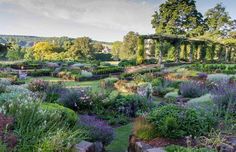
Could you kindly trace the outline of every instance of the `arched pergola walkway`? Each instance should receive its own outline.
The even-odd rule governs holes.
[[[142,64],[144,62],[145,58],[145,40],[151,39],[159,43],[160,48],[159,51],[158,59],[158,63],[161,64],[162,62],[163,55],[161,45],[162,47],[163,42],[166,41],[170,43],[174,46],[175,50],[175,61],[180,63],[180,59],[181,45],[184,45],[184,49],[186,56],[187,54],[187,46],[189,45],[190,50],[188,56],[189,62],[194,62],[196,59],[193,57],[197,50],[199,54],[198,56],[199,60],[203,61],[204,62],[206,58],[206,54],[207,50],[209,51],[210,55],[210,60],[213,62],[214,59],[216,46],[220,48],[218,52],[217,56],[220,61],[226,61],[230,62],[232,57],[233,52],[236,50],[234,45],[225,45],[221,43],[215,42],[208,40],[198,39],[194,38],[190,38],[183,36],[168,35],[158,34],[154,34],[150,35],[140,35],[138,40],[137,61],[138,64]]]

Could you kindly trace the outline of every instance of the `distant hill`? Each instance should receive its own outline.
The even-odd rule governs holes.
[[[12,41],[16,41],[21,47],[32,47],[36,42],[45,41],[54,42],[60,45],[62,45],[64,41],[69,40],[74,40],[74,38],[64,37],[43,37],[33,36],[17,35],[0,35],[0,43],[6,44]],[[101,43],[106,46],[111,46],[112,44],[113,43],[100,41],[93,40],[94,43]]]

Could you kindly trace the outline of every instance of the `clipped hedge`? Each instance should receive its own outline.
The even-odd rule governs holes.
[[[236,72],[236,65],[234,64],[194,64],[192,65],[187,67],[190,69],[191,69],[204,72],[211,73],[220,73],[231,74],[235,74]]]
[[[46,76],[51,76],[51,73],[54,71],[50,69],[36,69],[38,70],[30,71],[29,70],[28,75],[33,77]]]
[[[108,67],[99,69],[95,69],[92,73],[95,75],[100,75],[105,74],[116,73],[123,72],[123,68],[119,67],[112,66],[114,67]]]

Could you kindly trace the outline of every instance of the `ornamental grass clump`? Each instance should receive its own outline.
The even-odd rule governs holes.
[[[79,126],[83,127],[89,130],[89,140],[93,142],[97,141],[101,142],[105,145],[108,145],[113,140],[114,136],[114,131],[112,127],[110,126],[104,121],[100,119],[96,118],[96,116],[82,115],[81,114],[79,122]]]
[[[133,131],[136,136],[141,139],[148,140],[155,138],[157,135],[154,125],[149,122],[143,117],[140,117],[136,118],[134,122]]]
[[[197,81],[189,81],[181,83],[180,88],[180,94],[184,97],[190,98],[194,98],[199,97],[209,92],[208,91],[208,90],[205,84],[201,82]]]
[[[41,149],[45,150],[45,144],[46,140],[52,140],[61,141],[59,142],[46,150],[52,151],[69,151],[73,146],[77,142],[76,139],[84,138],[85,130],[81,129],[76,129],[76,126],[71,123],[68,123],[68,119],[64,117],[62,112],[59,113],[58,110],[54,109],[49,110],[41,107],[41,103],[37,102],[28,102],[20,104],[16,103],[5,103],[2,107],[7,114],[13,117],[15,122],[14,125],[14,131],[19,139],[17,146],[17,150],[22,151],[41,151]],[[63,136],[56,136],[60,130],[64,132]],[[72,136],[73,133],[73,138],[71,137],[69,138],[70,134]],[[58,149],[60,145],[60,150]],[[67,140],[70,139],[70,141]]]

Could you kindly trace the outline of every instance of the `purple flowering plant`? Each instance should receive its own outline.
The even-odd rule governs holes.
[[[99,119],[95,116],[85,115],[81,115],[80,118],[79,122],[79,126],[83,127],[89,130],[90,140],[94,142],[97,141],[99,141],[103,143],[104,145],[108,145],[113,140],[114,136],[114,131],[112,127],[108,125],[108,123],[103,120]]]
[[[217,105],[217,109],[219,114],[221,115],[230,114],[228,113],[235,114],[236,114],[236,86],[233,82],[233,84],[228,83],[224,81],[221,81],[223,82],[217,84],[210,92],[211,93],[213,102]]]
[[[194,98],[199,97],[207,93],[208,91],[207,87],[206,87],[205,83],[198,81],[188,81],[181,83],[180,88],[180,94],[184,97],[190,98]]]

